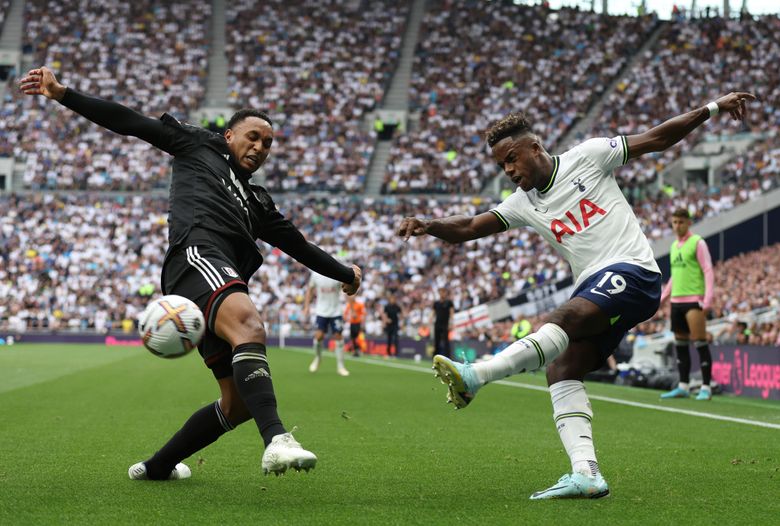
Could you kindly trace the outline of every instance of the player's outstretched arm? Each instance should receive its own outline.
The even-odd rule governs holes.
[[[175,141],[160,120],[147,117],[120,104],[85,95],[68,88],[59,82],[51,70],[45,67],[30,70],[19,82],[19,90],[26,95],[42,95],[63,105],[93,122],[116,133],[137,137],[169,153],[174,154],[176,150]]]
[[[406,241],[412,236],[430,235],[451,243],[460,243],[498,233],[506,230],[504,225],[491,211],[474,216],[457,215],[439,219],[427,220],[411,217],[404,218],[399,227],[397,234]]]
[[[298,229],[278,211],[272,211],[265,219],[259,238],[283,251],[313,271],[341,282],[343,292],[349,295],[356,294],[362,282],[362,270],[356,265],[346,266],[338,261],[319,247],[308,241]]]
[[[728,112],[734,120],[743,120],[746,115],[746,101],[756,100],[756,96],[746,92],[733,92],[707,105],[671,119],[641,134],[626,136],[630,158],[635,158],[647,153],[664,151],[678,142],[711,117],[722,112]]]

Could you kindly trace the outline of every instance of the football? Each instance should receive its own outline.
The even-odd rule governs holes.
[[[139,331],[144,345],[151,353],[163,358],[177,358],[185,355],[197,346],[205,330],[205,323],[203,315],[197,305],[188,299],[177,295],[166,295],[151,302],[139,318]]]

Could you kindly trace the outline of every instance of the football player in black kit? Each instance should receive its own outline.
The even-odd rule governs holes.
[[[148,460],[131,465],[128,476],[133,479],[179,479],[191,476],[190,468],[180,462],[218,439],[222,434],[253,418],[266,445],[261,464],[264,472],[284,473],[288,468],[309,470],[317,463],[316,455],[304,449],[284,428],[279,417],[265,347],[266,334],[260,314],[248,295],[247,282],[262,263],[256,238],[277,247],[316,272],[342,282],[344,292],[355,295],[361,283],[361,269],[345,266],[305,239],[295,226],[280,213],[265,188],[250,185],[249,178],[267,159],[274,137],[271,118],[254,109],[239,110],[232,116],[223,135],[181,123],[166,113],[159,120],[147,117],[119,104],[84,95],[60,84],[48,68],[31,69],[20,81],[20,90],[27,95],[41,95],[54,100],[100,126],[120,134],[138,137],[173,156],[169,208],[169,247],[164,260],[162,275],[162,293],[181,295],[197,303],[205,316],[207,328],[198,350],[218,381],[221,398],[195,412],[172,438]]]

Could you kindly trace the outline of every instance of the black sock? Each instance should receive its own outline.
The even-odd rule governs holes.
[[[680,382],[687,383],[689,382],[690,372],[690,365],[689,340],[675,340],[675,347],[677,355],[677,359]]]
[[[195,412],[164,446],[145,462],[148,478],[155,480],[164,480],[168,478],[175,465],[191,455],[217,440],[221,435],[234,428],[224,416],[217,401],[202,408]]]
[[[254,419],[266,445],[269,445],[273,437],[286,432],[277,413],[277,405],[266,355],[265,345],[260,343],[245,343],[235,347],[233,351],[233,368],[234,380],[240,395],[250,413]]]
[[[709,347],[707,341],[696,341],[694,344],[699,354],[700,358],[703,385],[710,385],[711,379],[712,362]]]

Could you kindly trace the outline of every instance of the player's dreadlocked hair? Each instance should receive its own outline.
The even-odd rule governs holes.
[[[254,109],[250,108],[244,108],[246,109],[241,109],[234,113],[227,124],[227,129],[230,129],[240,122],[250,117],[256,117],[260,118],[264,120],[273,127],[273,122],[267,114],[259,110]]]
[[[533,133],[530,121],[525,114],[521,112],[510,113],[490,126],[485,133],[488,144],[491,148],[500,141],[507,137],[525,133]]]

